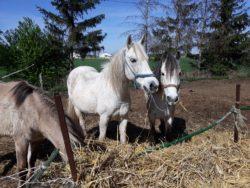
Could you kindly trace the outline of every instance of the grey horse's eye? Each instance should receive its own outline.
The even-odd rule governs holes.
[[[164,76],[165,75],[162,71],[161,75]]]
[[[137,60],[134,58],[130,58],[130,60],[132,63],[136,63]]]

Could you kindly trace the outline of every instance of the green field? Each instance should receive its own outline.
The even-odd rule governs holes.
[[[187,57],[182,57],[180,60],[180,64],[182,72],[191,72],[197,70],[197,67],[195,66],[196,64],[195,60],[192,59]]]
[[[87,58],[83,60],[77,60],[75,61],[75,65],[76,67],[84,65],[87,66],[91,66],[95,68],[99,71],[101,70],[101,66],[103,63],[108,61],[107,59],[97,58]],[[195,61],[191,59],[186,57],[182,57],[180,61],[181,68],[183,72],[191,72],[195,70],[196,70],[195,65],[194,67]],[[157,66],[157,62],[155,61],[150,61],[149,66],[153,69]]]
[[[83,66],[90,66],[96,68],[99,72],[101,69],[101,65],[106,62],[107,62],[107,59],[99,58],[86,58],[83,60],[75,60],[75,67],[81,66],[85,65]]]
[[[84,65],[87,66],[91,66],[95,68],[99,71],[101,70],[101,68],[102,64],[108,61],[107,59],[99,58],[87,58],[83,60],[75,60],[75,65],[76,67]],[[195,70],[196,68],[192,65],[195,63],[194,60],[190,59],[191,58],[182,57],[180,61],[181,68],[183,72],[191,72]],[[0,78],[8,73],[4,68],[0,67]],[[153,70],[157,65],[157,62],[153,61],[150,61],[150,66]],[[246,70],[244,69],[242,69],[242,74],[244,74]]]

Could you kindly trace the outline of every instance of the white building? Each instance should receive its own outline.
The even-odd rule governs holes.
[[[73,58],[76,59],[81,59],[81,57],[79,53],[73,52]]]
[[[101,58],[104,58],[109,59],[113,56],[112,55],[108,53],[102,53],[98,56]]]

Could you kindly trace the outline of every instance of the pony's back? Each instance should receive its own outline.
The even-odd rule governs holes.
[[[7,83],[1,82],[0,85],[0,127],[0,135],[12,136],[13,134],[13,123],[11,122],[15,121],[16,115],[15,105],[15,101],[13,99],[12,93],[11,89],[16,86],[18,82],[11,82]]]
[[[51,141],[54,133],[60,131],[59,121],[54,102],[40,90],[24,81],[20,81],[18,82],[0,83],[0,135],[14,136],[17,132],[26,138],[35,136],[33,135],[29,135],[30,133],[35,134],[42,139],[44,136]],[[71,139],[78,143],[82,143],[84,138],[79,129],[78,125],[73,124],[68,118],[66,118],[67,124],[69,131]]]

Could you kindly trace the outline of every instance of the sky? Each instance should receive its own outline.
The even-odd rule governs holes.
[[[126,36],[121,35],[126,31],[132,29],[132,26],[128,24],[124,24],[126,17],[137,13],[134,3],[137,0],[107,0],[100,3],[102,4],[97,5],[95,9],[90,12],[90,16],[95,15],[101,14],[105,14],[105,18],[102,23],[97,26],[97,29],[102,29],[107,35],[102,44],[105,48],[105,52],[113,53],[121,48],[125,45],[126,41]],[[51,11],[55,12],[55,8],[51,5],[49,0],[0,0],[0,30],[5,31],[8,29],[13,29],[18,25],[18,21],[22,20],[23,17],[29,17],[37,23],[42,29],[44,26],[42,15],[38,11],[36,7],[39,6]]]
[[[134,3],[138,0],[106,0],[101,2],[101,4],[97,5],[96,9],[92,10],[89,14],[89,16],[94,16],[100,14],[105,14],[105,18],[102,23],[97,26],[97,29],[102,29],[107,35],[102,44],[105,48],[105,52],[111,53],[115,52],[124,46],[126,42],[126,36],[122,34],[128,30],[133,29],[133,25],[129,24],[125,24],[125,20],[127,16],[135,15],[138,14]],[[14,29],[18,25],[18,21],[22,20],[23,17],[29,17],[33,20],[42,28],[44,27],[42,15],[38,11],[36,7],[39,6],[44,8],[50,11],[55,12],[54,7],[50,4],[50,0],[0,0],[0,30],[5,31],[8,29]],[[158,12],[154,12],[154,15],[160,16],[158,15],[164,14],[159,9]],[[171,0],[161,0],[161,2],[168,2]],[[247,1],[248,7],[250,4],[250,0]]]

